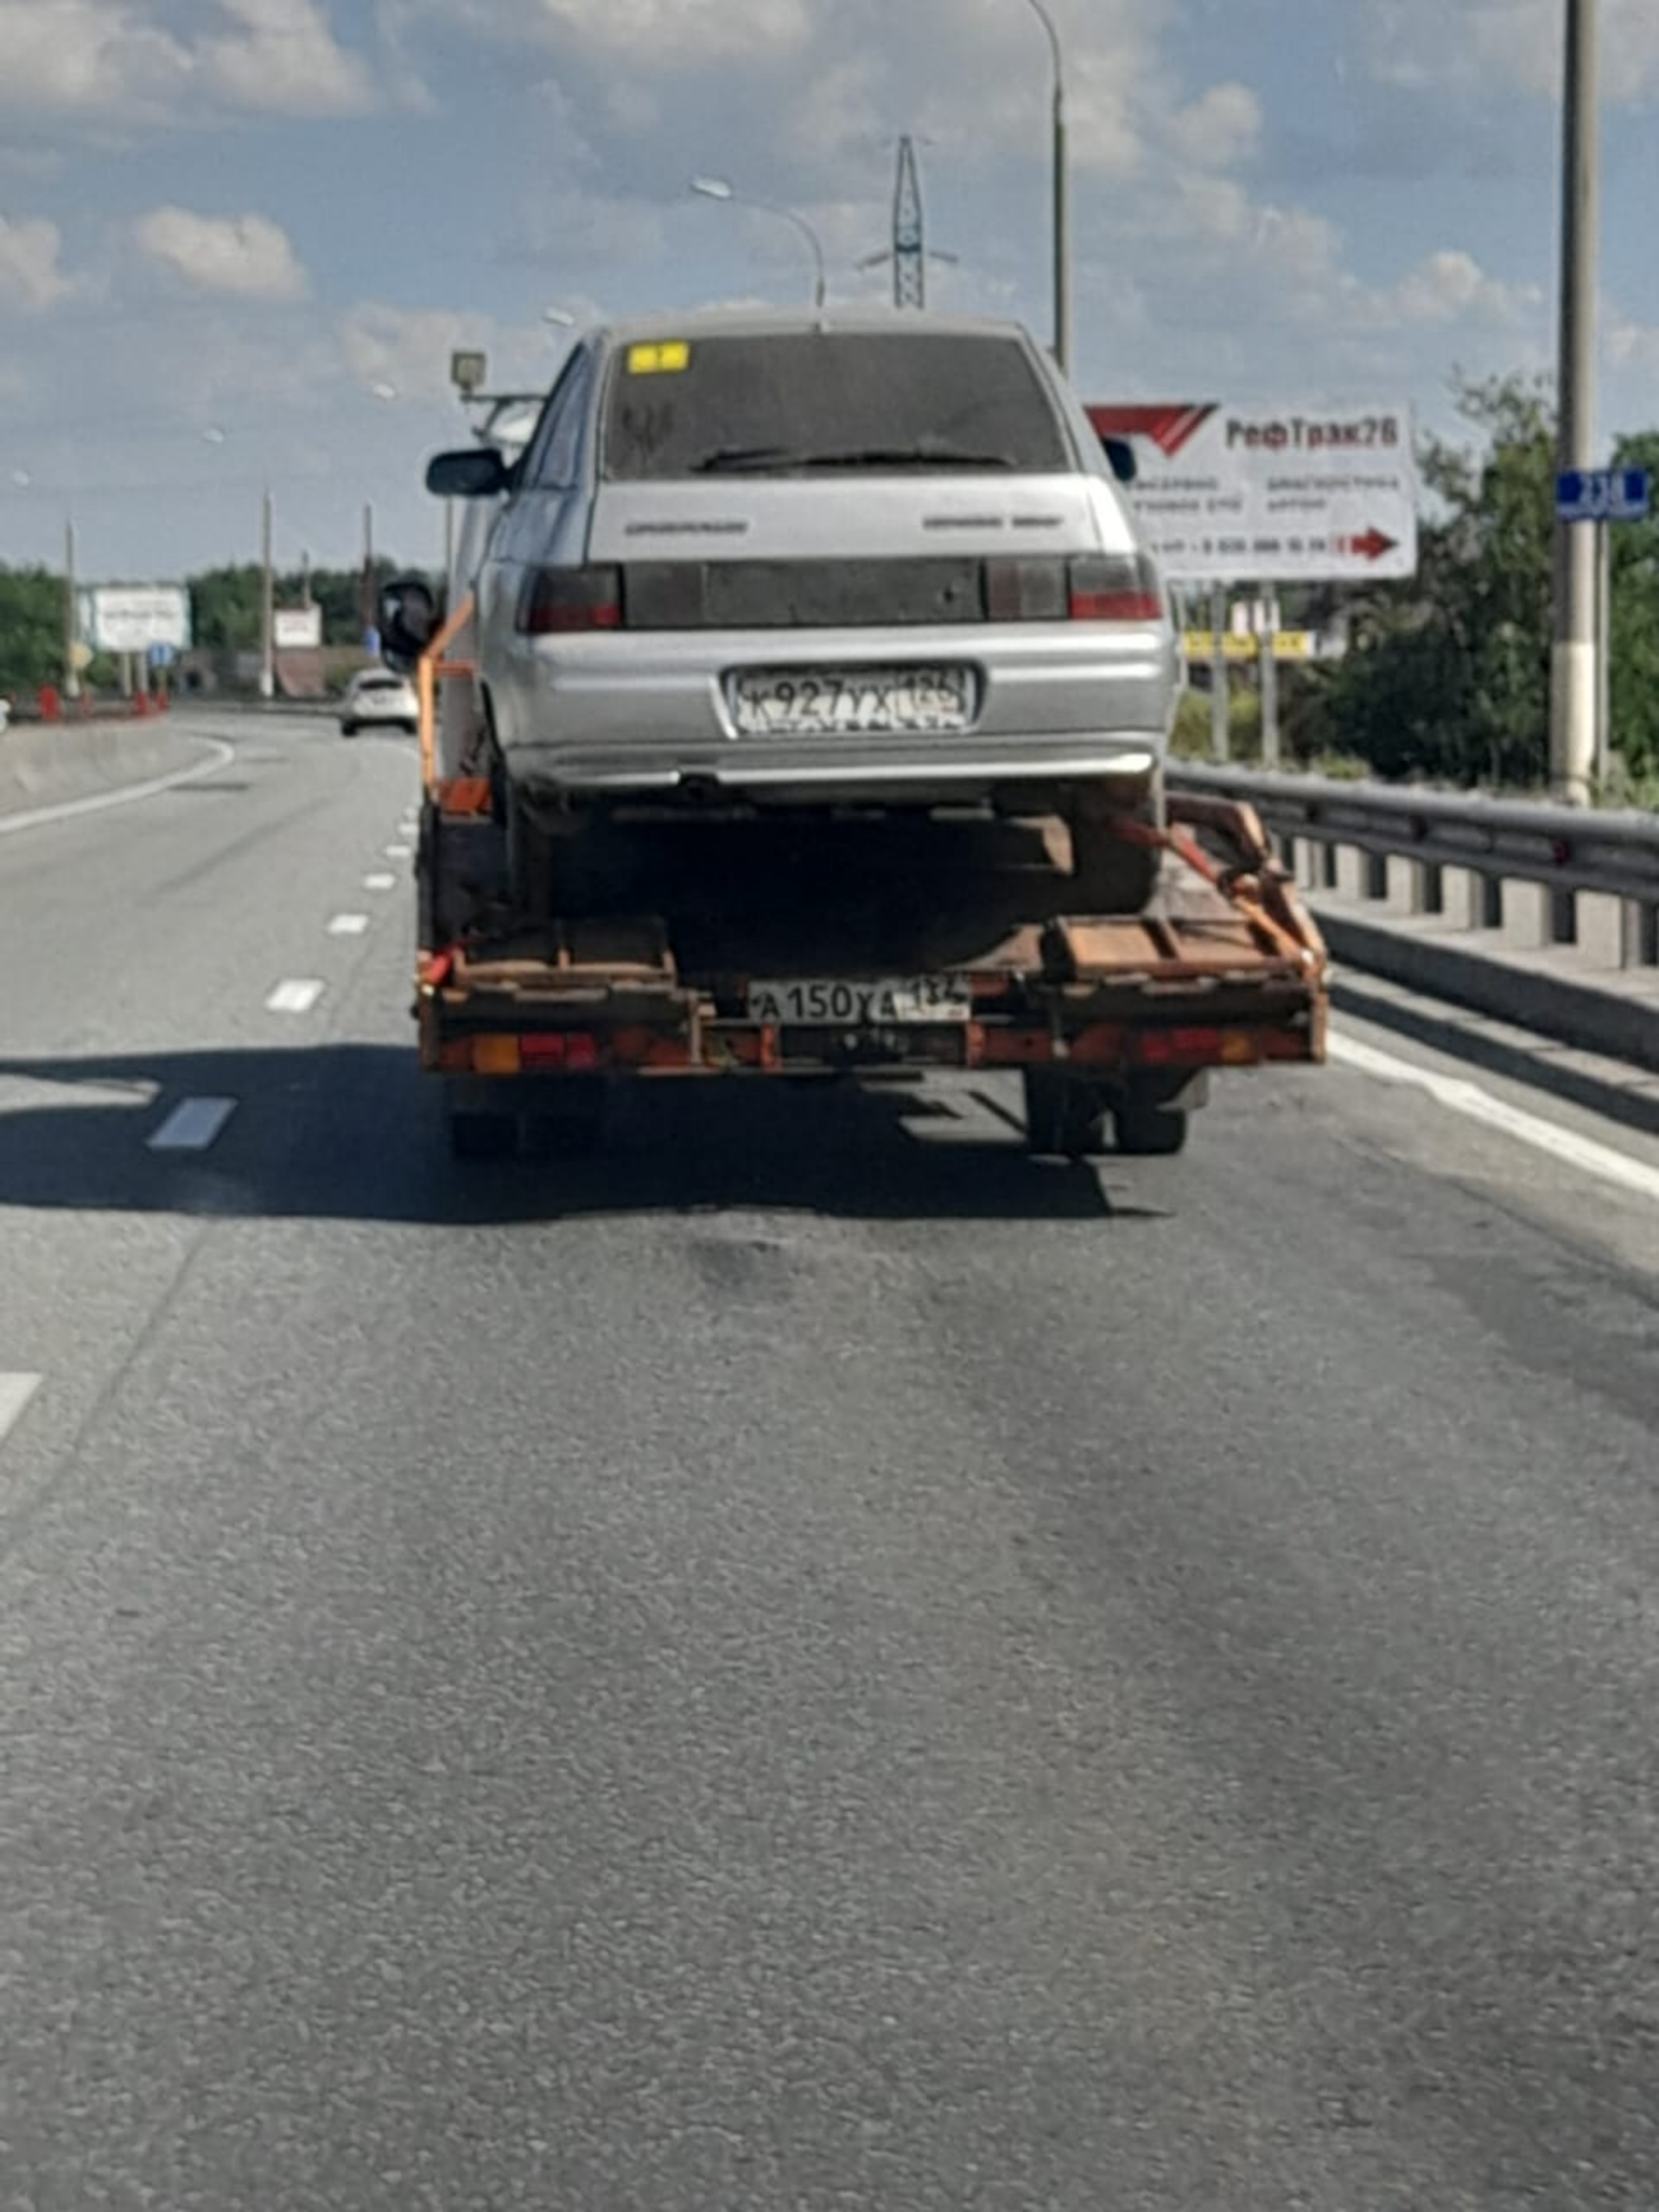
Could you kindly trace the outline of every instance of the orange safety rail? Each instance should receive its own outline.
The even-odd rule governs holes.
[[[418,661],[416,672],[423,786],[429,795],[434,794],[437,787],[436,731],[436,685],[441,678],[475,675],[476,663],[469,659],[449,658],[448,650],[473,619],[476,608],[474,595],[468,592],[445,620]]]

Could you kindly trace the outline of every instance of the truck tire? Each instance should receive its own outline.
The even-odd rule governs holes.
[[[515,1115],[469,1109],[450,1111],[446,1119],[449,1154],[454,1160],[472,1162],[510,1157],[517,1149],[518,1127]]]
[[[1112,1114],[1118,1154],[1131,1157],[1170,1157],[1179,1154],[1186,1144],[1190,1116],[1185,1110],[1159,1103],[1154,1099],[1132,1093],[1117,1102]]]
[[[1096,1085],[1057,1068],[1027,1069],[1023,1077],[1027,1148],[1034,1154],[1079,1160],[1107,1152],[1107,1108]]]

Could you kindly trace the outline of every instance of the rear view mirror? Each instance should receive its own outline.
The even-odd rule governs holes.
[[[429,584],[419,577],[393,579],[383,586],[379,594],[378,609],[383,657],[389,666],[407,675],[428,649],[440,626],[437,602]]]
[[[1128,440],[1109,435],[1103,438],[1102,442],[1114,476],[1121,484],[1132,485],[1138,476],[1138,462],[1132,442]]]
[[[473,499],[499,496],[509,487],[510,472],[503,454],[494,447],[482,446],[441,453],[429,462],[425,477],[426,489],[435,495],[448,498]]]

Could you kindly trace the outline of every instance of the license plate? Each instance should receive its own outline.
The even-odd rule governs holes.
[[[850,981],[822,979],[775,980],[751,982],[747,996],[750,1020],[772,1025],[858,1028],[969,1022],[972,1014],[971,991],[966,982],[934,976]]]
[[[972,710],[972,682],[966,667],[929,666],[893,669],[741,671],[732,679],[731,701],[734,725],[742,735],[805,735],[960,732],[969,726]]]

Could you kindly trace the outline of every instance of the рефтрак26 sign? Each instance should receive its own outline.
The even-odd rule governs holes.
[[[1090,404],[1088,411],[1097,434],[1132,442],[1139,472],[1130,496],[1167,577],[1177,583],[1363,582],[1412,577],[1417,568],[1418,487],[1410,409],[1401,405],[1253,409],[1210,403]]]

